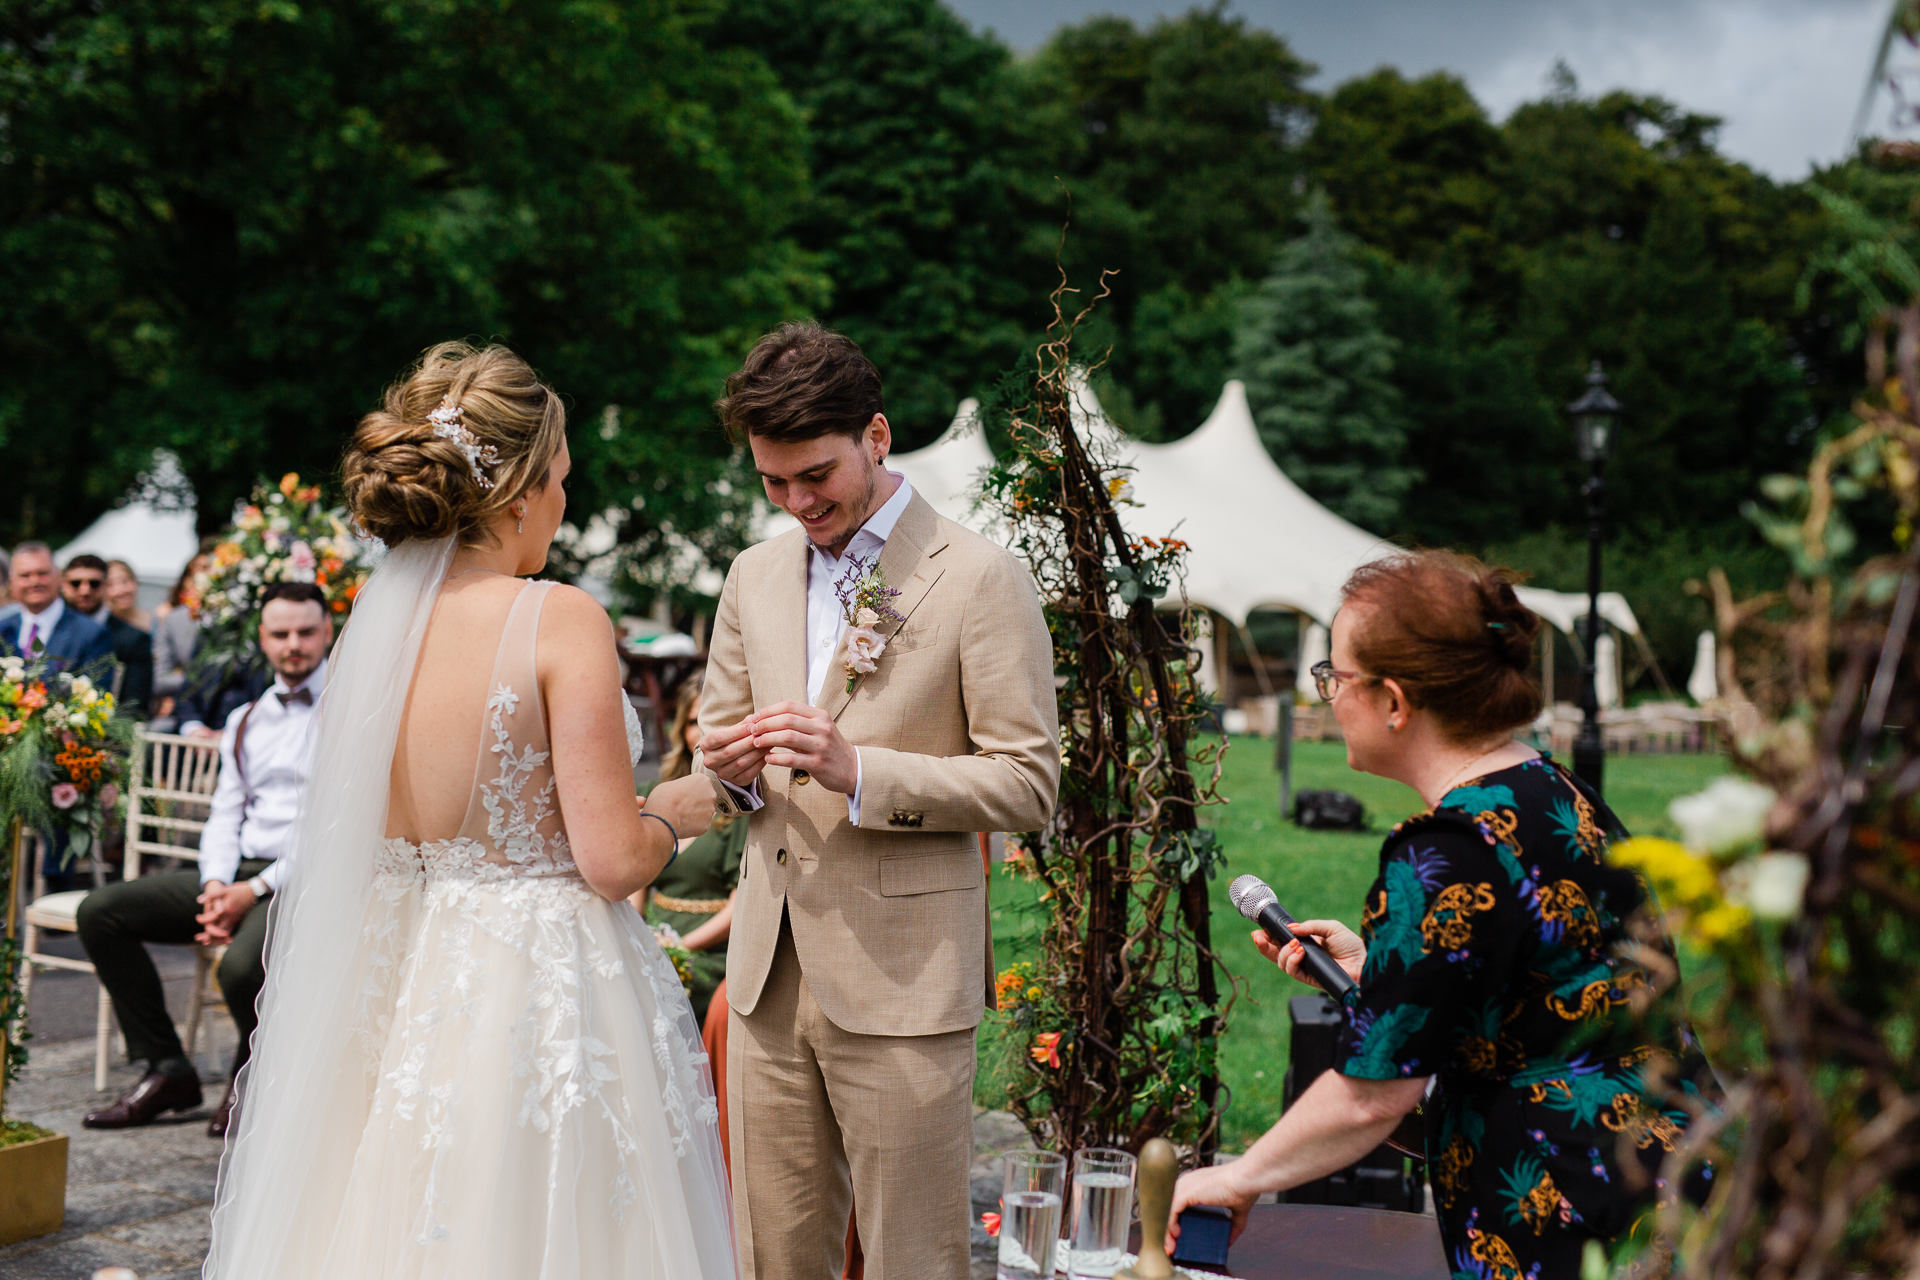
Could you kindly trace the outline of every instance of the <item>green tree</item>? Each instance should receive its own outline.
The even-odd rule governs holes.
[[[1402,263],[1434,267],[1475,281],[1498,269],[1498,245],[1493,231],[1507,167],[1507,142],[1459,77],[1440,71],[1410,81],[1393,68],[1383,68],[1339,85],[1318,107],[1314,128],[1303,148],[1302,160],[1331,199],[1342,226],[1359,239]]]
[[[769,321],[818,301],[824,290],[780,229],[804,185],[799,116],[758,57],[704,46],[713,6],[672,0],[624,4],[538,0],[506,7],[461,0],[430,6],[136,0],[105,7],[68,0],[24,0],[0,16],[0,441],[16,481],[0,511],[0,537],[68,533],[119,491],[157,445],[178,453],[197,493],[202,526],[217,526],[259,472],[329,473],[355,420],[417,351],[447,336],[493,337],[518,347],[596,428],[574,432],[576,511],[616,510],[615,535],[641,543],[674,525],[706,527],[728,455],[706,407],[741,349]]]
[[[1519,531],[1552,525],[1566,513],[1558,445],[1571,439],[1553,401],[1540,390],[1532,350],[1519,338],[1501,331],[1493,319],[1464,305],[1453,277],[1374,254],[1367,265],[1367,293],[1376,303],[1380,326],[1396,342],[1392,375],[1407,424],[1407,461],[1419,476],[1406,495],[1401,531],[1418,543],[1434,546],[1482,547],[1515,537]]]
[[[825,5],[797,0],[730,0],[722,28],[729,43],[766,59],[805,115],[804,151],[813,182],[793,209],[790,231],[832,281],[832,296],[820,317],[854,338],[876,362],[885,380],[890,419],[905,448],[929,442],[947,427],[960,400],[983,392],[1047,321],[1042,301],[1051,284],[1059,214],[1040,139],[1044,132],[1004,45],[974,33],[938,0],[853,0]]]
[[[1375,303],[1368,297],[1359,244],[1336,227],[1328,199],[1315,192],[1305,208],[1305,233],[1281,250],[1270,273],[1244,301],[1232,351],[1236,375],[1244,380],[1257,426],[1272,456],[1296,483],[1335,512],[1370,530],[1389,535],[1400,530],[1402,500],[1418,475],[1407,462],[1406,423],[1392,374],[1396,343],[1381,329]]]
[[[1237,300],[1248,281],[1264,275],[1298,211],[1299,150],[1313,96],[1303,85],[1316,69],[1296,56],[1281,37],[1256,29],[1218,4],[1141,28],[1123,17],[1097,17],[1060,30],[1024,68],[1037,102],[1055,104],[1057,114],[1035,113],[1049,128],[1051,170],[1072,194],[1073,222],[1065,264],[1074,281],[1094,282],[1102,269],[1114,269],[1113,296],[1084,332],[1088,351],[1111,345],[1114,360],[1096,386],[1121,423],[1144,436],[1180,436],[1197,426],[1213,404],[1226,374]]]

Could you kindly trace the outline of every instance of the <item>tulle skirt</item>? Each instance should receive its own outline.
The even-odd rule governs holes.
[[[584,1277],[733,1280],[736,1274],[730,1204],[709,1065],[678,976],[633,908],[601,899],[574,874],[535,875],[473,860],[465,850],[417,850],[396,841],[382,855],[363,942],[366,974],[355,1028],[366,1073],[358,1088],[336,1090],[327,1129],[341,1146],[322,1159],[348,1168],[335,1202],[301,1205],[295,1237],[315,1247],[276,1270],[280,1275],[337,1279],[580,1280]]]

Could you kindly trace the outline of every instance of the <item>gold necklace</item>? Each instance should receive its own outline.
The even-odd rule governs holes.
[[[1451,775],[1444,786],[1437,793],[1436,804],[1447,795],[1460,780],[1477,764],[1511,745],[1513,740],[1509,740],[1496,747],[1488,750],[1473,758],[1464,766]]]

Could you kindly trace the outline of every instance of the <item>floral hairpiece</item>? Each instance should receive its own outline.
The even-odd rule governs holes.
[[[428,415],[428,420],[434,425],[433,436],[456,443],[466,455],[476,483],[483,489],[491,490],[495,483],[483,468],[490,468],[499,464],[500,460],[496,447],[489,445],[482,447],[470,430],[463,425],[463,410],[448,397],[443,400],[439,408]]]

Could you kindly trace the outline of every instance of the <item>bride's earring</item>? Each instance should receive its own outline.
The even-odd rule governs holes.
[[[517,517],[516,532],[524,532],[524,519],[526,507],[524,503],[516,505],[514,510]]]

